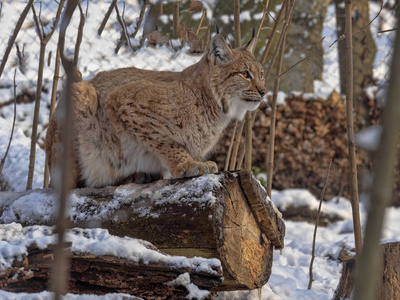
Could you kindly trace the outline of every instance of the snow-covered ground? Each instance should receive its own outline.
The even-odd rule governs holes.
[[[308,280],[308,268],[311,258],[311,248],[314,225],[304,222],[286,221],[285,247],[282,252],[275,252],[272,274],[268,283],[262,288],[261,299],[275,300],[280,299],[331,299],[338,282],[342,266],[336,258],[342,248],[349,250],[354,247],[353,230],[350,211],[350,205],[347,199],[341,198],[323,205],[324,212],[340,214],[345,220],[335,222],[327,227],[319,227],[316,246],[316,258],[314,262],[314,282],[311,290],[307,290]],[[85,28],[79,65],[84,79],[90,79],[98,71],[130,66],[147,69],[179,71],[199,60],[200,56],[186,54],[187,47],[176,53],[166,46],[155,48],[142,48],[135,55],[122,49],[118,55],[114,54],[116,42],[120,35],[114,14],[101,37],[97,37],[97,30],[109,5],[109,1],[91,1]],[[17,105],[17,121],[14,136],[2,175],[7,183],[9,190],[24,191],[27,179],[33,103]],[[334,89],[339,90],[338,60],[336,46],[328,47],[336,38],[335,28],[334,7],[330,4],[323,33],[327,37],[324,41],[324,70],[321,81],[315,82],[316,95],[327,95]],[[28,55],[26,74],[17,71],[17,93],[27,89],[34,93],[37,73],[37,63],[39,44],[34,30],[31,11],[17,41],[21,48],[25,43],[25,51]],[[385,83],[390,65],[390,55],[394,33],[377,34],[378,31],[395,27],[393,17],[385,10],[371,26],[379,49],[374,65],[374,74],[380,83]],[[50,50],[53,54],[50,66],[44,66],[44,89],[42,96],[39,131],[41,141],[43,141],[49,112],[50,94],[51,87],[54,67],[54,58],[57,36],[56,33],[47,46],[46,59]],[[26,1],[4,1],[2,5],[0,20],[0,42],[7,41],[21,12],[26,5]],[[317,200],[307,190],[287,190],[273,193],[272,199],[279,208],[292,203],[301,203],[312,208],[317,206]],[[0,104],[13,98],[12,80],[16,63],[16,54],[14,48],[0,82]],[[390,208],[386,211],[386,222],[381,242],[400,240],[400,209]],[[12,104],[0,109],[0,159],[5,152],[10,134],[13,115]],[[34,188],[41,188],[43,181],[44,151],[37,146],[34,182]],[[51,299],[51,293],[45,292],[33,295],[9,293],[0,290],[0,299]],[[259,299],[258,291],[245,292],[220,293],[220,299]],[[113,294],[105,296],[79,296],[68,294],[65,299],[131,299],[129,295]],[[3,262],[10,245],[19,245],[17,241],[6,243],[0,234],[0,263]],[[136,1],[128,1],[126,15],[134,19],[138,16],[140,9]],[[73,53],[76,32],[72,29],[67,32],[66,48],[68,53]],[[42,15],[45,20],[47,8],[54,11],[55,1],[44,1]],[[379,10],[379,4],[371,3],[371,19]],[[366,204],[361,203],[361,217],[364,222],[366,215]],[[70,28],[77,28],[79,21],[76,13]],[[3,42],[0,46],[0,57],[2,57],[7,45]],[[53,7],[49,7],[46,3],[52,3]],[[9,225],[18,228],[18,224]],[[3,224],[0,231],[6,228]],[[62,88],[61,81],[58,89]]]

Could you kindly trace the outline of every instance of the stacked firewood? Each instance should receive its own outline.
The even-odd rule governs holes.
[[[319,198],[324,183],[329,162],[333,158],[330,180],[327,187],[326,200],[337,195],[349,196],[348,158],[346,124],[346,104],[340,95],[334,91],[327,99],[308,98],[300,94],[294,94],[287,96],[285,104],[277,106],[275,151],[273,182],[273,189],[302,188],[308,189]],[[253,165],[264,171],[266,170],[266,163],[268,139],[270,134],[270,117],[271,111],[269,105],[263,104],[258,111],[253,128]],[[355,127],[355,132],[372,124],[379,124],[380,112],[379,106],[374,99],[369,99],[365,94],[363,100],[369,109],[367,117],[356,122]],[[363,178],[372,167],[371,154],[362,149],[357,148],[360,191],[365,191]],[[223,168],[226,154],[226,150],[229,144],[232,128],[228,128],[225,133],[215,152],[214,157],[220,168]],[[396,176],[395,201],[399,202],[400,194],[400,176]]]

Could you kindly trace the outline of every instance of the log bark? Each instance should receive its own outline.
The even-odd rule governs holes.
[[[381,245],[381,248],[383,252],[383,270],[374,270],[379,273],[378,277],[379,283],[375,299],[399,299],[400,295],[400,276],[399,272],[400,266],[400,242],[392,242]],[[355,262],[354,257],[343,262],[343,268],[341,277],[333,299],[335,300],[346,299],[350,299],[354,286]]]
[[[101,189],[84,188],[72,191],[72,206],[69,211],[70,218],[74,226],[84,228],[100,227],[106,229],[112,234],[121,237],[125,236],[147,240],[164,252],[171,255],[182,255],[188,257],[198,256],[208,258],[217,258],[221,260],[224,272],[224,282],[215,290],[255,289],[262,286],[268,281],[271,271],[273,256],[273,248],[282,250],[285,227],[279,212],[267,198],[265,191],[248,170],[236,173],[225,172],[219,175],[215,174],[177,180],[161,180],[148,184],[129,184],[118,187],[108,187]],[[4,200],[0,202],[0,223],[18,222],[24,225],[53,225],[55,217],[48,214],[39,218],[26,217],[15,209],[22,206],[17,201],[26,201],[27,197],[42,197],[47,206],[52,204],[52,198],[57,199],[54,190],[48,189],[16,194],[0,194]]]
[[[69,257],[71,274],[69,283],[68,292],[76,294],[93,294],[102,295],[108,293],[124,293],[147,299],[182,299],[186,297],[188,292],[184,286],[171,284],[178,276],[188,273],[190,277],[190,282],[202,290],[210,290],[222,282],[222,274],[221,270],[216,269],[214,274],[203,272],[199,272],[189,267],[183,268],[177,268],[163,262],[155,262],[145,263],[112,256],[100,256],[89,253],[76,253],[67,248],[66,253]],[[23,255],[22,261],[15,261],[12,267],[0,273],[0,289],[12,292],[20,292],[35,293],[47,290],[52,275],[50,271],[54,258],[54,244],[44,249],[40,249],[37,245],[33,244],[28,249],[27,255]],[[212,292],[206,299],[213,299],[216,293]]]

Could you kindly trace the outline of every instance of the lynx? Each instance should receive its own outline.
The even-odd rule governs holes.
[[[217,172],[216,162],[203,161],[216,144],[221,133],[232,120],[241,120],[246,112],[256,110],[266,93],[262,66],[257,62],[252,53],[255,42],[254,36],[244,47],[231,50],[218,32],[210,42],[209,49],[198,63],[192,65],[180,72],[168,72],[146,71],[131,67],[100,73],[89,82],[75,83],[73,87],[73,138],[72,151],[73,161],[72,168],[74,187],[101,187],[120,184],[130,180],[133,174],[157,174],[164,178],[179,178]],[[62,110],[60,102],[49,125],[46,141],[46,151],[52,178],[61,159],[61,126],[59,116]]]

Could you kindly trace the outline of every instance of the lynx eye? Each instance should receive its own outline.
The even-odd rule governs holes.
[[[262,71],[261,75],[261,79],[264,79],[264,73]]]
[[[251,76],[249,72],[247,71],[242,71],[244,72],[240,72],[240,73],[243,77],[247,79],[251,79]]]

